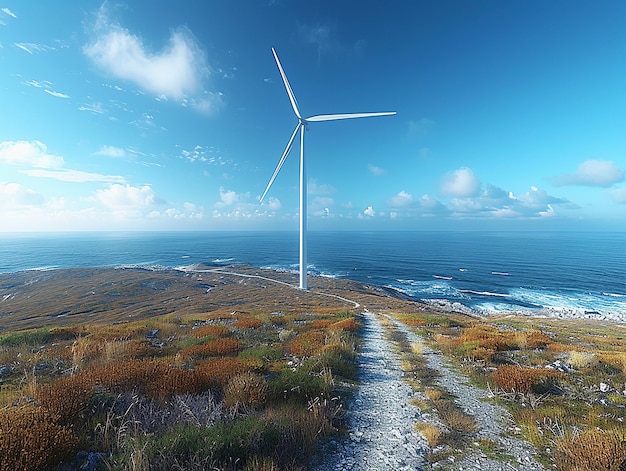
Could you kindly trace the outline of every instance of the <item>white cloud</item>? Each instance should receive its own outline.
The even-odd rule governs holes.
[[[34,43],[14,43],[15,46],[31,55],[42,52],[51,51],[55,50],[55,48],[50,46],[42,45]]]
[[[219,191],[220,197],[220,201],[214,204],[216,208],[234,207],[237,209],[234,211],[239,211],[241,205],[246,206],[246,211],[253,206],[257,206],[249,203],[242,203],[250,198],[250,193],[248,192],[239,194],[232,190],[227,190],[221,186]],[[276,205],[276,201],[273,204]]]
[[[470,168],[463,167],[446,174],[442,177],[441,188],[440,190],[442,194],[446,196],[467,197],[476,195],[480,187],[480,180],[475,176]]]
[[[40,82],[36,80],[30,80],[23,82],[23,84],[37,88],[49,88],[52,84],[51,82],[47,81]]]
[[[78,109],[80,111],[87,111],[96,114],[106,114],[106,110],[101,102],[95,102],[93,103],[89,103],[79,106]]]
[[[417,121],[409,121],[409,132],[408,130],[409,136],[420,137],[420,138],[425,137],[431,133],[434,127],[435,123],[434,121],[427,118],[422,118]]]
[[[330,216],[330,207],[334,206],[335,202],[333,198],[327,197],[317,197],[313,199],[310,204],[310,209],[313,216]]]
[[[70,98],[70,96],[62,93],[46,89],[45,88],[44,92],[47,93],[52,96],[60,98],[66,99]]]
[[[239,195],[234,191],[230,190],[226,190],[222,187],[220,187],[219,192],[221,201],[220,206],[230,206],[235,204],[239,202]]]
[[[363,214],[369,217],[374,217],[375,215],[375,211],[374,211],[372,206],[368,206],[363,212]]]
[[[83,48],[84,53],[98,66],[116,78],[133,82],[144,90],[157,96],[181,100],[187,96],[195,94],[201,91],[203,78],[209,74],[204,55],[190,31],[183,27],[171,32],[167,46],[157,53],[150,51],[139,37],[117,24],[111,22],[103,8],[100,12],[96,26],[97,38]]]
[[[561,186],[568,185],[589,186],[608,187],[616,183],[623,181],[625,176],[624,171],[617,166],[614,162],[601,160],[587,160],[579,165],[575,173],[559,176],[554,179],[554,183]]]
[[[204,213],[202,208],[198,208],[194,203],[185,202],[182,209],[180,209],[173,207],[167,209],[163,211],[153,210],[146,215],[149,219],[161,221],[171,219],[181,222],[184,221],[199,221],[204,219]]]
[[[387,203],[389,206],[397,208],[400,207],[405,207],[410,205],[413,203],[413,199],[412,195],[403,190],[391,198]]]
[[[0,207],[13,209],[13,208],[17,207],[40,206],[44,201],[44,197],[40,194],[17,183],[10,183],[0,182]]]
[[[189,105],[190,107],[203,114],[207,115],[211,115],[217,112],[224,104],[223,97],[223,93],[218,93],[206,92],[203,97],[199,98],[194,98],[187,100],[183,100],[183,105],[185,106]]]
[[[1,9],[2,12],[7,15],[15,19],[18,17],[8,8],[5,7]]]
[[[578,206],[568,200],[549,195],[546,191],[533,186],[525,193],[518,196],[492,185],[488,185],[475,197],[453,198],[447,207],[454,217],[507,218],[541,218],[558,216],[556,208],[567,209],[578,209]]]
[[[525,207],[533,209],[545,208],[549,205],[560,204],[571,204],[569,201],[549,195],[545,190],[542,190],[532,185],[531,190],[517,197],[516,200],[522,203]]]
[[[368,169],[371,174],[375,176],[382,176],[386,174],[386,170],[372,164],[368,164]]]
[[[283,207],[279,199],[274,197],[269,197],[268,203],[269,207],[270,210],[275,211],[279,210]]]
[[[620,187],[622,188],[617,188],[609,190],[608,191],[609,194],[613,200],[617,203],[622,204],[626,204],[626,187]]]
[[[304,25],[299,25],[299,32],[302,39],[306,44],[310,44],[317,48],[318,62],[320,62],[322,56],[331,52],[336,55],[339,52],[344,50],[344,46],[336,39],[331,27],[326,24],[308,24]]]
[[[335,188],[330,185],[326,184],[320,184],[314,179],[310,179],[307,184],[307,194],[312,195],[323,195],[335,193]]]
[[[510,218],[517,218],[521,216],[521,214],[514,210],[510,208],[498,208],[493,210],[488,213],[489,214],[494,217],[499,219]]]
[[[478,199],[470,198],[453,198],[450,203],[449,208],[456,213],[476,213],[480,212],[484,209],[484,205]]]
[[[48,153],[46,145],[39,141],[36,140],[32,141],[6,141],[0,142],[0,163],[35,167],[42,168],[52,168],[61,167],[64,161],[62,157],[54,155]]]
[[[433,198],[426,194],[422,196],[419,200],[419,206],[424,210],[430,213],[447,211],[445,207],[441,202],[434,198]]]
[[[99,151],[95,152],[95,155],[110,157],[117,158],[126,157],[126,151],[121,148],[113,146],[103,145]]]
[[[555,217],[558,215],[552,206],[553,205],[548,204],[546,210],[540,211],[538,213],[539,216],[543,218],[548,218]]]
[[[132,208],[141,209],[153,205],[157,202],[157,198],[150,186],[146,185],[137,187],[129,185],[113,184],[107,189],[95,191],[95,197],[100,203],[109,208],[114,209]]]
[[[28,175],[32,177],[49,178],[67,182],[81,183],[86,182],[111,182],[122,183],[126,181],[122,176],[108,175],[104,175],[100,174],[68,169],[49,170],[39,169],[32,169],[30,170],[21,170],[20,172]]]
[[[217,166],[231,166],[236,164],[233,160],[224,158],[222,151],[213,147],[205,147],[197,145],[189,149],[182,149],[181,146],[176,146],[181,148],[179,158],[186,160],[192,163],[199,162]]]

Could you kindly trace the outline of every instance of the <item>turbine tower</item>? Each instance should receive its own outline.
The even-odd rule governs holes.
[[[275,170],[263,194],[260,199],[261,204],[284,163],[290,151],[298,130],[300,131],[300,180],[299,195],[300,199],[299,212],[300,217],[299,226],[299,285],[300,289],[307,290],[307,245],[306,241],[307,223],[307,193],[306,170],[304,155],[304,134],[308,127],[308,123],[313,122],[392,115],[397,112],[384,112],[362,113],[317,115],[306,118],[303,118],[298,108],[295,96],[284,71],[274,48],[272,48],[272,52],[288,95],[293,110],[298,120],[298,122],[291,136]]]

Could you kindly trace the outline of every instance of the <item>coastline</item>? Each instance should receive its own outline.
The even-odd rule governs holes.
[[[626,250],[625,240],[621,234],[565,234],[439,233],[402,232],[398,233],[348,233],[312,232],[309,259],[315,263],[308,266],[310,276],[332,279],[351,280],[373,286],[400,292],[410,300],[428,303],[434,308],[485,315],[515,315],[620,319],[626,319],[626,283],[622,276],[626,269],[626,261],[615,255]],[[296,274],[297,234],[286,232],[273,233],[193,233],[73,234],[2,237],[3,245],[0,249],[0,274],[36,268],[42,271],[67,268],[120,267],[165,270],[198,264],[250,266],[281,273]]]
[[[597,312],[582,313],[570,310],[543,309],[501,311],[495,314],[482,313],[456,302],[444,299],[417,299],[398,289],[348,279],[323,276],[309,276],[311,289],[307,291],[297,291],[297,275],[287,270],[267,270],[244,264],[193,264],[170,267],[127,265],[110,267],[44,269],[0,274],[0,331],[74,323],[105,322],[120,322],[172,313],[227,309],[231,307],[244,309],[249,305],[285,306],[304,309],[308,306],[319,305],[319,294],[334,293],[338,299],[351,299],[362,300],[369,306],[388,311],[424,312],[429,311],[488,319],[514,317],[626,323],[626,313],[604,314]],[[267,284],[274,282],[270,291]],[[246,290],[238,289],[242,284]]]

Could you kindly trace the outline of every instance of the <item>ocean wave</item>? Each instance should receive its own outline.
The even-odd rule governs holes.
[[[436,275],[433,274],[432,277],[437,279],[448,280],[452,280],[453,278],[448,276]]]
[[[41,272],[57,270],[61,268],[62,267],[56,266],[51,265],[49,266],[42,266],[24,269],[22,270],[17,270],[20,271],[41,271]]]
[[[283,265],[265,265],[260,267],[261,269],[265,270],[269,270],[282,273],[287,273],[298,274],[299,272],[299,268],[292,268],[292,266],[287,267]]]
[[[500,293],[496,293],[485,291],[477,291],[465,289],[460,289],[459,292],[470,294],[482,296],[505,297],[506,297],[510,296],[507,294]]]
[[[506,272],[504,272],[492,271],[491,273],[492,275],[501,276],[513,276],[510,273]]]
[[[573,291],[553,291],[537,290],[525,288],[512,289],[510,295],[511,299],[519,302],[530,303],[538,306],[547,312],[558,313],[581,317],[592,316],[620,316],[626,318],[626,300],[622,301],[620,296],[616,297],[601,293]]]
[[[457,300],[469,300],[470,297],[458,290],[445,280],[440,279],[436,280],[428,280],[396,279],[396,283],[391,283],[385,286],[394,289],[415,298],[428,299],[444,298]]]
[[[538,306],[532,307],[515,305],[510,303],[502,302],[482,302],[474,305],[473,308],[475,312],[484,315],[490,315],[508,313],[512,313],[530,315],[537,312]]]
[[[231,257],[232,258],[217,258],[213,260],[212,259],[212,263],[228,263],[234,261],[235,259]]]

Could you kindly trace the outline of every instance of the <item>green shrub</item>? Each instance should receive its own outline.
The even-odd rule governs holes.
[[[259,345],[252,347],[248,348],[240,352],[238,356],[243,359],[254,358],[264,361],[275,361],[280,360],[283,356],[282,348],[278,348],[268,345]]]
[[[23,345],[34,346],[39,346],[47,343],[52,340],[53,336],[49,329],[45,328],[40,329],[21,331],[8,333],[0,336],[0,346],[15,347]]]
[[[311,399],[324,395],[328,395],[330,390],[330,385],[325,378],[323,373],[318,373],[312,370],[310,366],[303,366],[293,370],[290,368],[285,368],[277,375],[271,378],[268,383],[268,399],[277,401],[288,400],[294,400],[298,402],[307,402]]]
[[[174,459],[183,464],[194,459],[206,460],[208,458],[218,463],[225,463],[239,460],[245,462],[249,456],[269,455],[273,453],[280,441],[280,433],[277,427],[271,422],[252,416],[229,423],[220,423],[208,428],[191,426],[187,425],[178,427],[172,432],[156,439],[150,444],[149,455],[156,457],[160,456]]]

